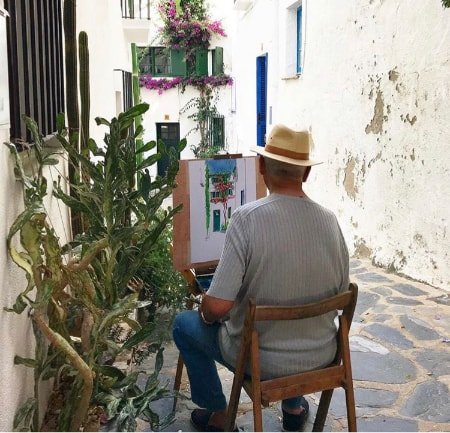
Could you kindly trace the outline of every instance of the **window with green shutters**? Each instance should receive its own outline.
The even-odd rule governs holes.
[[[144,48],[139,48],[138,54],[140,59],[139,64],[140,74],[149,74],[156,77],[179,76],[186,76],[187,71],[186,68],[185,53],[184,49],[168,49],[164,47],[148,47]]]
[[[200,76],[205,76],[209,75],[208,66],[209,51],[206,49],[197,49],[195,53],[195,57],[192,61],[186,62],[186,57],[185,48],[173,49],[162,47],[139,47],[138,50],[140,74],[148,74],[155,77]],[[223,47],[215,47],[211,52],[212,75],[221,75],[224,73],[223,60]]]
[[[204,49],[197,49],[195,59],[196,63],[195,68],[195,74],[198,76],[203,76],[208,75],[208,50]]]
[[[138,47],[139,66],[140,74],[149,74],[153,76],[170,76],[170,52],[166,48],[162,47]]]
[[[171,63],[171,75],[174,76],[185,76],[187,75],[187,71],[185,57],[185,50],[183,49],[170,49]]]
[[[221,47],[217,47],[212,50],[212,75],[215,76],[220,75],[224,73],[223,60],[223,48]]]

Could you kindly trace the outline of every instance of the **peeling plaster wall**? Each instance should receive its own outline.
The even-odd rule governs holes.
[[[303,73],[295,79],[283,79],[284,64],[278,53],[285,51],[284,26],[287,7],[294,2],[279,0],[278,5],[278,20],[274,20],[273,8],[275,1],[259,0],[244,14],[236,12],[237,35],[253,34],[246,51],[239,55],[240,44],[237,40],[234,64],[254,65],[261,44],[269,49],[269,63],[274,59],[269,70],[269,106],[273,107],[273,123],[284,123],[294,128],[306,128],[312,132],[315,157],[326,163],[313,169],[306,188],[313,198],[336,212],[348,243],[351,253],[372,258],[375,263],[427,283],[450,290],[449,178],[450,162],[450,9],[444,9],[438,0],[404,1],[366,0],[355,2],[331,2],[324,0],[303,0],[304,30]],[[255,97],[252,93],[241,114],[248,121],[254,117]],[[255,80],[254,67],[247,72],[240,70],[236,82]],[[238,122],[236,135],[245,134],[244,126]],[[254,143],[254,136],[249,136],[248,144]],[[277,44],[272,40],[278,33]]]

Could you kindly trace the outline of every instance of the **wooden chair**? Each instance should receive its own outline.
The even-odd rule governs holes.
[[[250,300],[245,319],[241,342],[240,351],[230,397],[227,420],[225,431],[232,431],[235,422],[242,385],[253,402],[254,431],[262,431],[262,414],[261,405],[267,407],[272,402],[321,391],[321,396],[314,424],[313,431],[322,431],[334,388],[344,387],[346,399],[348,427],[349,431],[356,431],[356,423],[355,406],[348,335],[353,316],[357,298],[358,289],[356,284],[351,283],[348,291],[316,303],[297,306],[256,306],[254,302]],[[337,341],[337,351],[334,361],[327,367],[275,379],[261,381],[260,376],[258,334],[255,322],[271,320],[296,320],[319,316],[335,310],[343,310],[339,317],[339,325]],[[246,379],[245,374],[245,365],[250,365],[251,379]]]

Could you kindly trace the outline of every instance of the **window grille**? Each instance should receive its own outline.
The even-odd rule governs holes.
[[[150,20],[150,0],[121,0],[122,18],[129,19],[145,19]]]
[[[62,14],[61,0],[5,0],[5,7],[9,14],[7,22],[8,72],[9,76],[11,141],[19,145],[32,140],[20,115],[25,114],[35,119],[39,126],[40,132],[44,137],[56,132],[56,118],[58,113],[64,111],[64,96]]]
[[[223,149],[225,145],[225,119],[223,115],[214,115],[208,117],[208,128],[207,128],[209,135],[209,143],[214,147],[218,148]]]

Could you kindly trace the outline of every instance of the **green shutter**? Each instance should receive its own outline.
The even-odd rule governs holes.
[[[216,47],[216,48],[212,50],[212,75],[220,75],[224,73],[223,69],[223,48],[221,47]]]
[[[208,50],[204,49],[197,49],[196,52],[196,65],[195,74],[199,76],[203,76],[208,75]]]
[[[174,76],[186,76],[186,69],[185,50],[183,49],[171,49],[171,75]]]

